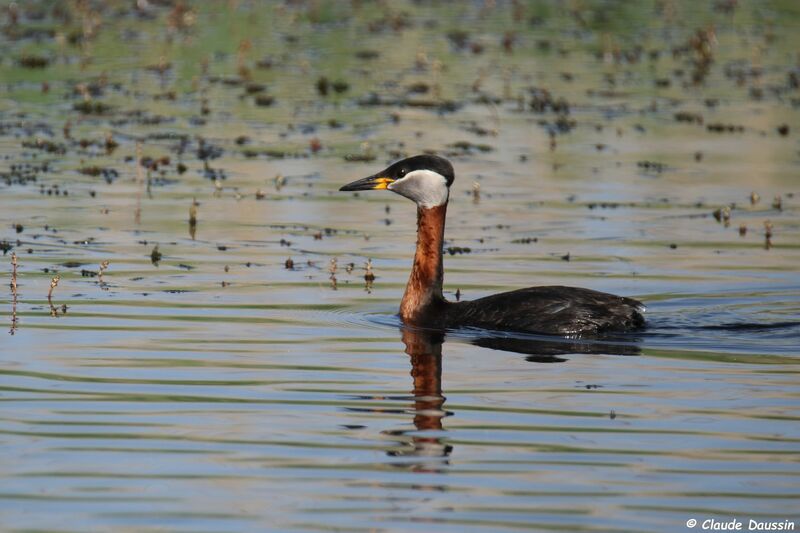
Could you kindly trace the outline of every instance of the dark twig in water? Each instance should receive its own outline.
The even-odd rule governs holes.
[[[16,255],[13,251],[11,255],[12,272],[12,276],[11,285],[12,294],[15,298],[17,295],[17,274],[18,260]]]
[[[770,220],[764,221],[765,235],[765,249],[767,250],[771,249],[772,245],[771,239],[773,234],[772,232],[773,228],[773,225]]]
[[[159,248],[158,244],[156,244],[150,254],[151,262],[154,266],[158,266],[159,263],[162,258],[162,254],[159,250]]]
[[[99,267],[98,278],[98,282],[101,287],[101,288],[105,288],[105,283],[103,277],[104,272],[108,269],[109,264],[109,260],[105,260],[100,263]]]
[[[142,154],[141,142],[136,142],[136,168],[137,190],[136,206],[134,216],[136,225],[141,224],[141,200],[143,180],[141,164]]]
[[[120,145],[114,140],[112,131],[108,131],[105,135],[105,139],[104,144],[106,151],[107,155],[111,155],[111,153]]]
[[[56,317],[58,316],[58,312],[57,308],[53,304],[52,300],[53,290],[57,287],[61,276],[57,275],[51,279],[50,289],[49,289],[47,298],[50,308],[51,316]],[[66,306],[64,306],[63,309],[66,310]]]
[[[191,239],[195,240],[197,224],[197,207],[199,204],[194,197],[191,206],[190,204],[189,215],[189,230]]]
[[[18,260],[16,255],[13,251],[11,256],[12,272],[12,277],[10,286],[12,294],[12,303],[11,326],[9,333],[13,336],[16,331],[18,322],[17,313],[18,290],[17,283],[17,274]]]
[[[338,285],[336,275],[337,269],[338,267],[337,258],[331,258],[330,261],[328,270],[330,274],[330,278],[331,284],[333,290],[338,290]]]
[[[369,293],[371,293],[372,288],[374,281],[376,277],[372,270],[372,263],[370,258],[365,265],[365,273],[364,277],[365,281],[365,290]]]

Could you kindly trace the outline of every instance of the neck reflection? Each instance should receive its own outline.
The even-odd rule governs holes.
[[[403,449],[391,451],[389,455],[395,457],[421,458],[408,464],[413,471],[434,472],[447,463],[453,447],[445,443],[441,434],[444,430],[442,420],[451,413],[444,410],[445,398],[442,393],[442,345],[444,337],[441,333],[414,331],[402,329],[402,340],[405,345],[405,353],[409,355],[411,366],[410,374],[413,380],[412,399],[412,406],[414,430],[391,432],[403,438]]]

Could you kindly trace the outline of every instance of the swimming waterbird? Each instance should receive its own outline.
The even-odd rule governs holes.
[[[454,168],[448,160],[434,155],[418,155],[401,160],[378,173],[342,186],[340,191],[388,190],[412,200],[417,204],[418,220],[418,234],[413,267],[401,302],[399,316],[405,324],[421,327],[450,329],[466,327],[578,337],[640,329],[644,327],[643,304],[633,299],[582,288],[559,286],[538,286],[501,293],[470,301],[449,302],[443,297],[443,244],[446,214],[450,187],[454,180]]]

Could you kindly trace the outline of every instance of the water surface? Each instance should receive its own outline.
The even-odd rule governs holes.
[[[4,531],[432,531],[505,530],[678,531],[689,518],[797,520],[799,458],[800,216],[797,7],[791,2],[742,3],[732,11],[686,2],[637,3],[624,7],[463,3],[438,6],[323,3],[193,5],[189,12],[151,5],[136,13],[126,1],[105,7],[25,2],[14,25],[7,9],[0,68],[0,242],[5,242],[0,307],[5,331],[0,342],[0,518]],[[441,335],[401,329],[395,313],[408,275],[415,237],[413,204],[389,193],[338,193],[338,186],[381,169],[388,161],[427,150],[450,156],[456,167],[446,234],[446,297],[468,299],[540,283],[574,285],[636,297],[647,304],[648,331],[601,343],[459,331]],[[18,296],[9,291],[12,251],[18,258]],[[45,58],[45,68],[23,68],[24,58]],[[158,161],[157,168],[136,168],[138,155]],[[193,199],[197,200],[195,227],[188,222]],[[377,279],[364,282],[367,260]],[[48,303],[51,278],[61,276]],[[109,260],[102,283],[95,274]],[[332,85],[321,95],[321,76]]]

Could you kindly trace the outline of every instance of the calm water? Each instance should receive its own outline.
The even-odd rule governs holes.
[[[557,4],[460,3],[431,8],[411,4],[199,4],[187,13],[153,5],[136,14],[125,1],[96,12],[75,4],[23,3],[15,26],[6,1],[0,79],[0,238],[10,248],[2,258],[0,365],[0,528],[4,531],[448,531],[526,529],[570,531],[683,531],[687,519],[800,520],[800,391],[800,173],[797,4],[741,2],[732,12],[673,1],[568,11]],[[338,186],[376,171],[393,158],[425,150],[447,154],[456,165],[445,246],[470,249],[445,257],[447,297],[468,299],[538,283],[582,286],[636,297],[648,304],[649,331],[600,343],[462,331],[440,336],[403,330],[394,315],[408,274],[415,237],[414,205],[390,193],[339,194]],[[10,292],[12,251],[18,255],[18,298]],[[137,172],[137,140],[142,157],[170,160]],[[363,280],[368,259],[376,278],[370,287]],[[101,284],[95,275],[102,261],[110,261]],[[197,200],[195,228],[188,223],[193,198]],[[51,278],[61,276],[48,303]]]

